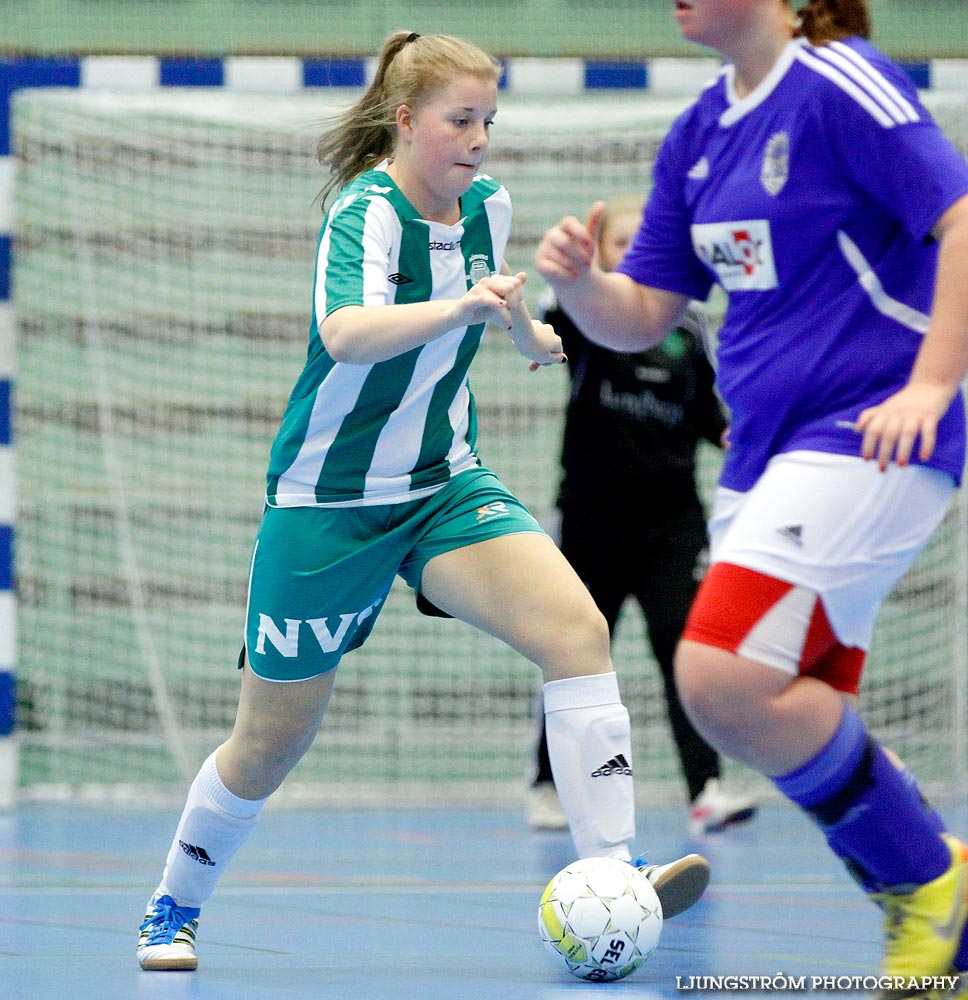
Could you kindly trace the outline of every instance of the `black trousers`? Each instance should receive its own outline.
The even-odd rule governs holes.
[[[650,645],[662,672],[667,714],[690,800],[701,792],[707,780],[720,775],[720,760],[715,750],[695,730],[685,713],[676,689],[673,671],[675,651],[701,578],[700,558],[708,543],[704,513],[700,507],[691,505],[671,517],[651,522],[647,511],[616,515],[588,505],[562,510],[559,547],[588,588],[614,636],[619,613],[628,597],[638,601],[647,625]],[[552,780],[542,711],[540,719],[535,783]]]

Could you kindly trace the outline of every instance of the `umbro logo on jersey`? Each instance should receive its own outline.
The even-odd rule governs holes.
[[[402,285],[408,283],[410,283],[415,279],[398,272],[388,275],[388,280],[395,285]]]
[[[190,858],[206,866],[215,866],[216,863],[211,859],[204,848],[185,843],[184,841],[179,840],[179,844],[183,852]]]
[[[798,547],[802,547],[804,543],[803,538],[803,525],[795,524],[797,525],[790,525],[777,529],[778,533],[783,537]]]
[[[687,174],[688,179],[699,180],[707,178],[710,172],[710,166],[707,157],[703,156],[690,168]]]
[[[615,775],[623,775],[632,776],[632,769],[627,760],[623,754],[619,754],[606,762],[591,773],[591,777]]]

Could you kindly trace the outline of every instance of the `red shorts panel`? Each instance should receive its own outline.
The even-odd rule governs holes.
[[[772,660],[769,665],[788,670],[793,675],[812,676],[845,693],[857,694],[866,654],[862,648],[845,646],[836,638],[819,595],[813,594],[812,609],[807,617],[800,613],[785,614],[778,605],[796,589],[793,584],[735,564],[720,562],[710,568],[694,601],[683,635],[684,639],[757,659],[756,653],[749,650],[769,613],[774,611],[769,624],[771,646],[781,654],[782,663]]]

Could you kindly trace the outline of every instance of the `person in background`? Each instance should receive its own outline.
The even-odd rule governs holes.
[[[560,338],[545,324],[532,321],[523,305],[524,273],[512,273],[503,259],[512,220],[508,191],[481,171],[496,110],[500,66],[477,46],[450,36],[397,32],[385,41],[374,80],[362,97],[323,134],[316,151],[333,175],[321,198],[334,191],[318,242],[307,357],[270,453],[264,516],[251,556],[239,706],[232,734],[203,764],[188,793],[159,884],[149,900],[136,951],[143,970],[196,969],[195,940],[200,908],[256,822],[263,806],[311,744],[324,717],[341,657],[366,642],[397,574],[412,587],[420,610],[459,618],[506,642],[543,672],[549,744],[578,857],[607,856],[630,862],[635,823],[632,775],[591,778],[593,768],[630,750],[630,726],[610,660],[607,625],[576,574],[532,516],[477,457],[475,408],[467,374],[488,323],[506,333],[533,369],[564,362]],[[707,860],[694,854],[663,865],[641,865],[670,916],[695,903],[710,878]]]
[[[543,318],[562,339],[572,386],[565,413],[561,457],[562,477],[557,498],[560,549],[582,579],[607,622],[612,638],[625,600],[634,598],[644,614],[651,648],[661,671],[667,713],[689,799],[689,831],[695,837],[750,819],[757,808],[750,797],[730,793],[721,784],[720,757],[695,729],[684,712],[674,684],[674,653],[704,569],[708,543],[704,511],[696,483],[696,451],[701,438],[721,448],[726,430],[726,416],[714,388],[714,372],[707,355],[707,322],[704,312],[694,305],[661,344],[642,353],[622,354],[603,348],[586,338],[550,295],[542,303]],[[535,829],[567,829],[567,821],[558,799],[548,753],[543,709],[536,710],[536,771],[526,799],[528,824]],[[597,248],[599,265],[607,272],[618,266],[642,218],[642,197],[628,194],[611,199],[605,207]]]
[[[880,604],[941,522],[965,465],[965,408],[960,390],[968,360],[968,164],[935,124],[905,71],[870,43],[871,18],[864,0],[812,0],[795,10],[787,0],[680,0],[672,7],[683,38],[715,49],[725,61],[719,74],[673,125],[660,150],[643,222],[623,263],[611,273],[593,263],[602,205],[595,205],[585,223],[568,217],[547,232],[538,250],[538,269],[582,331],[603,345],[632,352],[660,342],[694,299],[704,300],[717,280],[729,297],[718,339],[717,385],[730,412],[730,438],[710,523],[710,563],[676,654],[676,678],[682,701],[696,728],[720,751],[765,774],[819,826],[829,846],[882,911],[885,947],[880,972],[887,995],[938,996],[934,978],[968,971],[968,849],[925,803],[914,778],[869,733],[855,703]]]

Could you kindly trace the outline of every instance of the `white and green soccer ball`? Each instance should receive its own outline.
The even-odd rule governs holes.
[[[572,974],[584,980],[603,982],[622,979],[646,962],[657,947],[663,926],[661,903],[647,877],[635,867],[617,859],[592,857],[573,862],[553,877],[543,893],[538,908],[538,925],[541,939],[552,956]]]

